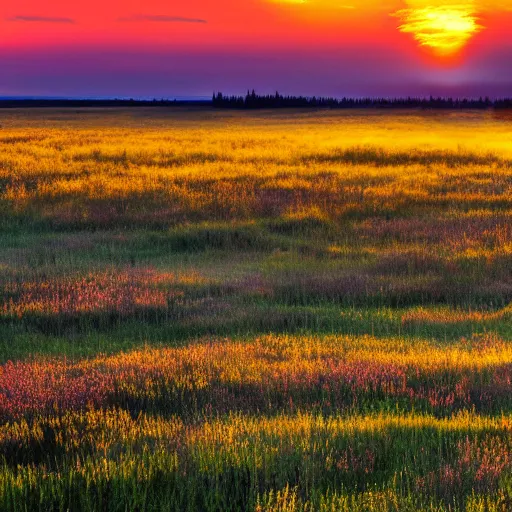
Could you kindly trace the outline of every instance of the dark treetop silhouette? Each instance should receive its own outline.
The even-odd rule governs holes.
[[[233,95],[229,96],[220,92],[214,93],[211,100],[187,100],[155,99],[151,100],[131,99],[24,99],[0,99],[0,108],[18,108],[63,107],[75,108],[86,107],[106,108],[117,107],[156,107],[160,106],[171,107],[183,106],[192,107],[212,107],[222,109],[261,109],[306,108],[353,109],[364,108],[417,108],[440,109],[469,109],[512,108],[512,99],[508,98],[498,99],[482,98],[449,98],[439,97],[419,98],[415,97],[399,98],[348,98],[293,96],[285,96],[278,93],[271,95],[259,95],[253,90],[244,96]]]

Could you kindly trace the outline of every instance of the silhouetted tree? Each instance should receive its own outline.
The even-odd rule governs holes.
[[[350,98],[344,97],[340,99],[329,97],[282,96],[278,91],[272,95],[257,95],[254,89],[247,91],[245,97],[239,96],[224,96],[220,93],[213,96],[213,106],[220,108],[248,109],[314,107],[339,109],[362,108],[407,108],[440,109],[485,109],[493,107],[498,108],[512,108],[512,99],[491,100],[487,97],[476,99],[461,98],[457,99],[430,96],[429,98],[415,98],[411,97],[403,98]]]

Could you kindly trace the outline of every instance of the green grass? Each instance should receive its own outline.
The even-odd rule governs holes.
[[[490,113],[364,112],[248,113],[154,111],[88,112],[87,119],[69,112],[9,112],[4,115],[0,162],[0,510],[238,511],[277,512],[349,511],[504,512],[512,501],[511,390],[512,374],[512,149],[507,121]]]

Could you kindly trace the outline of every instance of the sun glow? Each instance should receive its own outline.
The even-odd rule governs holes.
[[[266,3],[285,5],[287,15],[303,14],[303,18],[308,24],[314,19],[324,24],[333,23],[339,27],[338,37],[344,41],[358,32],[368,38],[376,32],[373,28],[378,24],[383,29],[379,35],[379,41],[385,41],[387,37],[393,37],[391,31],[386,33],[387,25],[381,22],[388,16],[398,19],[393,29],[405,34],[410,34],[417,45],[436,57],[451,63],[478,33],[486,29],[497,34],[487,37],[499,39],[504,31],[503,27],[508,26],[512,10],[512,0],[332,0],[260,0]],[[358,27],[359,31],[351,32],[352,27]],[[404,47],[408,40],[404,37]]]
[[[471,38],[484,28],[479,22],[476,10],[473,5],[444,5],[402,9],[395,14],[402,22],[398,29],[405,33],[411,33],[420,46],[428,48],[438,55],[443,56],[448,56],[456,54],[465,47]]]

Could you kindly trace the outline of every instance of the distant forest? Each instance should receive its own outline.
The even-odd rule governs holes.
[[[307,107],[343,109],[356,108],[417,108],[458,109],[512,108],[512,99],[491,100],[489,97],[476,99],[460,98],[445,98],[441,97],[419,98],[412,97],[391,99],[387,98],[346,98],[341,99],[330,97],[283,96],[277,92],[273,95],[258,95],[254,90],[243,96],[226,96],[221,93],[214,93],[212,100],[213,106],[218,108],[245,109],[307,108]]]
[[[401,98],[347,98],[295,96],[285,96],[278,93],[271,95],[258,95],[254,90],[243,96],[227,96],[220,92],[214,93],[211,100],[181,100],[159,99],[148,100],[132,99],[32,99],[0,98],[0,108],[77,108],[92,107],[97,108],[130,107],[210,107],[221,109],[239,109],[243,110],[256,109],[307,108],[355,109],[366,108],[415,108],[438,109],[486,109],[490,108],[505,109],[512,109],[512,98],[495,100],[487,97],[478,99],[433,97],[427,98],[417,98],[413,97]]]

